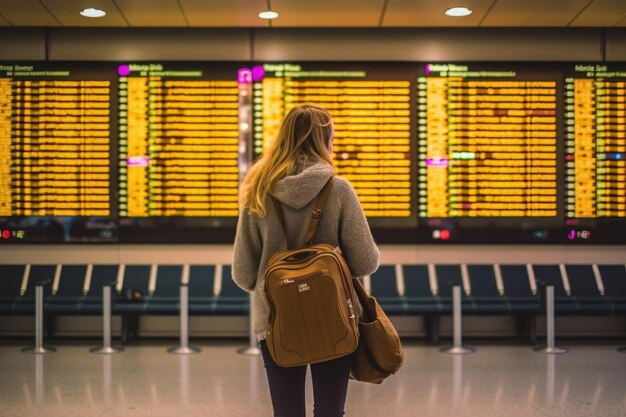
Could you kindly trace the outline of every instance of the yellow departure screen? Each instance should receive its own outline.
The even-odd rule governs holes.
[[[37,71],[31,65],[19,70],[8,71],[9,66],[2,66],[6,74],[14,74],[0,79],[0,175],[0,216],[110,216],[110,210],[110,81],[85,80],[77,81],[69,79],[70,71]]]
[[[200,71],[165,71],[161,65],[131,65],[119,68],[120,122],[120,215],[127,217],[164,216],[196,216],[209,217],[238,216],[238,86],[235,73],[232,80],[205,79]]]
[[[293,107],[303,103],[314,103],[329,110],[334,120],[334,157],[337,174],[349,180],[356,190],[365,213],[369,217],[405,218],[411,216],[412,196],[411,188],[410,127],[410,81],[368,79],[364,71],[304,71],[299,65],[265,64],[264,79],[254,84],[255,152],[261,154],[275,138],[283,118]]]
[[[575,65],[575,77],[566,78],[565,86],[566,151],[566,182],[567,186],[566,199],[567,206],[566,217],[571,218],[626,217],[626,72],[610,71],[606,65]]]
[[[491,78],[512,76],[509,72],[476,74],[477,79],[466,77],[462,66],[455,77],[451,68],[443,69],[447,65],[431,65],[433,72],[441,71],[447,76],[427,76],[418,78],[419,157],[420,217],[533,217],[557,215],[556,81],[518,81],[514,79],[501,80],[497,79],[482,80],[477,77],[484,75]]]

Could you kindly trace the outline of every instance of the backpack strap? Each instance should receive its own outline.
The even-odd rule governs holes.
[[[287,235],[287,230],[286,226],[283,212],[282,207],[278,199],[274,198],[272,198],[272,199],[274,203],[275,211],[276,211],[280,221],[285,237],[287,244],[287,248],[289,251],[289,245]]]
[[[316,232],[320,217],[322,216],[324,207],[330,193],[332,185],[333,176],[327,182],[321,191],[316,205],[313,211],[311,220],[305,236],[305,243],[307,246],[311,246],[312,240]]]
[[[318,200],[312,214],[312,217],[305,236],[305,245],[310,246],[318,226],[319,220],[322,215],[324,207],[331,190],[333,177],[331,177],[320,192]],[[273,198],[274,206],[286,237],[287,237],[287,230],[285,222],[284,215],[280,202],[275,198]],[[289,244],[287,241],[287,249],[289,249]]]

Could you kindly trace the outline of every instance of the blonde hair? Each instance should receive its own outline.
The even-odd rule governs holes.
[[[297,167],[298,161],[302,159],[324,161],[334,168],[332,157],[333,124],[331,115],[325,108],[311,104],[302,104],[292,109],[285,117],[280,128],[277,136],[263,155],[251,168],[244,181],[242,191],[242,206],[260,217],[264,217],[266,213],[265,203],[268,196],[272,194],[273,187],[282,178],[295,174]]]

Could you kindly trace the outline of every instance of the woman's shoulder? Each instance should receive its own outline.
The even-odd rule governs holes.
[[[333,179],[333,189],[342,191],[353,190],[353,187],[350,182],[346,178],[336,175]]]
[[[332,185],[334,193],[339,196],[340,196],[341,200],[345,201],[351,199],[349,198],[358,199],[356,192],[353,187],[349,180],[343,177],[339,176],[334,176]]]

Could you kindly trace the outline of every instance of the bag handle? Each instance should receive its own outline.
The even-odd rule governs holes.
[[[358,299],[361,306],[361,320],[367,323],[371,322],[376,319],[376,312],[372,305],[372,296],[368,294],[359,278],[353,277],[352,279],[352,283],[356,298]]]
[[[304,259],[310,257],[319,253],[321,249],[315,248],[308,246],[310,247],[305,247],[301,249],[289,251],[281,256],[281,261],[289,263],[290,262],[300,262]]]
[[[320,217],[322,216],[324,207],[331,190],[333,177],[331,177],[323,187],[319,194],[318,200],[313,210],[312,217],[305,235],[305,242],[306,246],[311,246],[313,238],[317,229]],[[287,230],[285,222],[284,215],[280,202],[275,198],[273,198],[275,208],[279,218],[286,237],[287,237]],[[289,244],[287,241],[287,249],[289,249]]]

